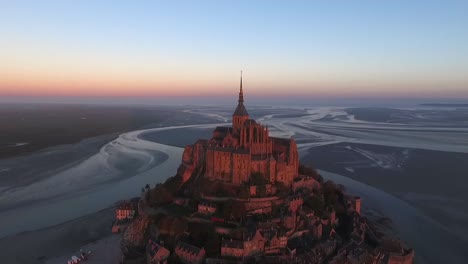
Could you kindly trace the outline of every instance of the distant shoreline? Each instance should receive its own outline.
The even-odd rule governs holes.
[[[424,104],[420,104],[420,106],[425,106],[442,107],[468,107],[468,103],[422,103]]]

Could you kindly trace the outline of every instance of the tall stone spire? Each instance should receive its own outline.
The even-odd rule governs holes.
[[[248,116],[247,110],[245,109],[244,102],[243,92],[242,81],[242,72],[241,70],[240,83],[240,89],[239,94],[238,105],[234,113],[234,116]]]
[[[245,121],[249,119],[249,115],[244,105],[243,89],[242,84],[242,72],[241,70],[240,82],[240,86],[238,104],[233,114],[233,127],[236,128],[240,128],[243,124]]]
[[[240,81],[240,87],[239,98],[238,100],[239,104],[243,104],[244,102],[243,94],[242,81],[242,72],[241,70]]]

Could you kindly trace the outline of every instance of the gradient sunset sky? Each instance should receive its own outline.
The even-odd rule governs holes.
[[[244,86],[250,95],[352,98],[356,97],[429,98],[468,98],[468,1],[218,1],[45,1],[0,1],[0,98],[39,97],[91,97],[122,96],[137,97],[194,96],[224,96],[237,94],[240,69],[244,71]]]

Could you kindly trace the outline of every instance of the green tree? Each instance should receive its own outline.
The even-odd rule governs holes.
[[[308,176],[312,177],[316,180],[321,183],[323,182],[323,178],[318,173],[315,169],[305,166],[301,164],[300,163],[299,170],[299,174]]]
[[[152,189],[149,193],[149,203],[153,205],[154,206],[158,206],[172,202],[173,198],[173,197],[172,193],[167,190],[165,186],[161,185],[159,185]]]
[[[326,205],[335,206],[338,200],[338,195],[340,191],[339,191],[338,187],[334,182],[330,181],[326,181],[322,186],[323,191],[324,199]]]
[[[323,201],[321,201],[318,197],[314,196],[310,196],[304,201],[305,205],[306,205],[314,211],[316,215],[321,216],[323,213],[325,209],[325,205]]]

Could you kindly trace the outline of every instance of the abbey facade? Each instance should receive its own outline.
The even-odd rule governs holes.
[[[298,176],[299,158],[296,144],[293,138],[288,139],[284,138],[270,137],[268,128],[249,118],[249,115],[244,105],[243,91],[242,86],[242,77],[241,75],[239,97],[237,107],[232,117],[232,127],[218,127],[214,130],[212,138],[208,140],[199,140],[193,145],[187,146],[184,153],[183,162],[187,168],[186,173],[191,173],[198,165],[204,165],[205,177],[214,180],[218,180],[235,184],[240,184],[248,182],[251,175],[255,174],[263,176],[269,183],[281,182],[290,187],[294,178]]]

